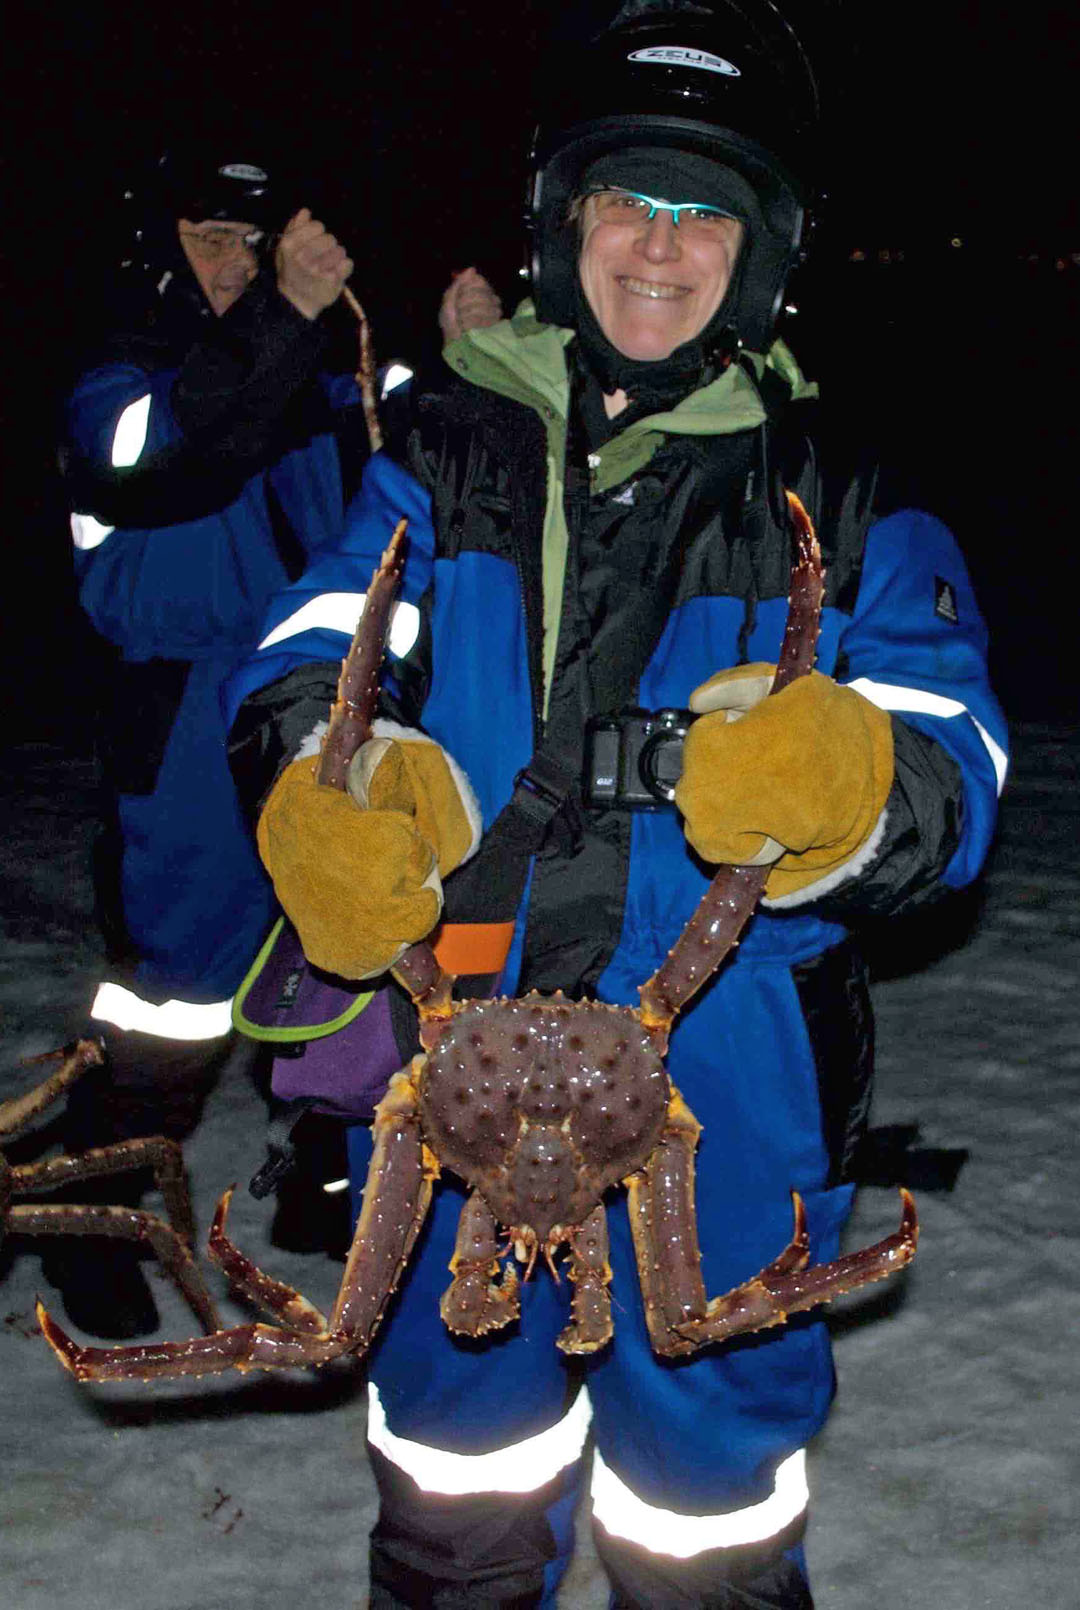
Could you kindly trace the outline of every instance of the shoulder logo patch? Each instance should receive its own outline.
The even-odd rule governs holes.
[[[959,616],[955,588],[952,583],[939,576],[935,576],[935,601],[934,612],[940,618],[954,625],[959,624]]]

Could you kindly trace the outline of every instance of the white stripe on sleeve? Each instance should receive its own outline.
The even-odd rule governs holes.
[[[322,629],[336,631],[351,639],[355,633],[366,598],[366,593],[344,592],[327,592],[310,599],[272,630],[259,645],[260,652],[310,630]],[[396,657],[402,657],[413,647],[419,634],[420,614],[416,605],[400,599],[394,606],[388,637],[388,649]]]
[[[1001,794],[1007,774],[1008,760],[1006,753],[961,701],[914,688],[877,682],[867,678],[859,678],[847,684],[881,709],[901,714],[905,712],[925,714],[951,719],[965,714],[970,717],[991,759],[997,781],[997,794]]]

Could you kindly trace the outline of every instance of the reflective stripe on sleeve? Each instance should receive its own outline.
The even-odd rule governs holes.
[[[72,537],[74,546],[81,551],[88,551],[97,547],[114,531],[115,527],[103,524],[90,514],[75,512],[70,517]]]
[[[128,468],[137,462],[145,445],[148,430],[151,394],[147,394],[124,407],[115,427],[111,453],[111,463],[114,468]],[[90,551],[96,548],[111,535],[116,527],[104,524],[88,513],[75,512],[71,516],[71,529],[74,546],[81,551]]]
[[[648,1504],[630,1490],[604,1462],[597,1450],[593,1457],[592,1496],[594,1517],[610,1535],[634,1542],[653,1553],[686,1559],[713,1549],[738,1547],[763,1542],[785,1531],[804,1511],[809,1503],[804,1450],[798,1450],[778,1465],[772,1495],[760,1502],[735,1511],[709,1515],[686,1515]]]
[[[868,678],[859,678],[846,684],[883,710],[899,713],[907,712],[932,715],[950,719],[960,715],[969,716],[990,756],[997,780],[997,792],[1000,797],[1007,774],[1008,760],[1005,752],[978,721],[960,701],[918,689],[876,682]]]
[[[378,1388],[369,1380],[368,1441],[426,1492],[452,1496],[490,1492],[525,1493],[540,1489],[583,1454],[592,1409],[586,1392],[582,1389],[563,1418],[548,1429],[503,1448],[482,1454],[458,1454],[397,1436],[389,1430]]]
[[[91,1011],[91,1018],[126,1031],[135,1031],[168,1039],[194,1041],[214,1039],[230,1033],[232,1000],[209,1003],[195,1003],[174,999],[156,1005],[142,998],[126,987],[110,982],[100,984]]]
[[[392,362],[387,369],[382,384],[380,396],[382,401],[394,390],[413,378],[414,371],[407,366],[397,362]]]
[[[125,468],[134,465],[140,457],[147,437],[151,397],[148,393],[125,407],[119,418],[114,434],[111,459],[114,468]]]
[[[344,592],[330,592],[310,599],[289,617],[273,628],[258,647],[263,650],[310,630],[323,629],[336,631],[351,639],[355,633],[366,598],[366,593]],[[397,657],[402,657],[413,647],[419,634],[420,616],[418,606],[400,599],[394,606],[388,637],[388,650]]]

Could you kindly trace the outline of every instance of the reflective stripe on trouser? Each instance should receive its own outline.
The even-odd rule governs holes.
[[[766,1542],[786,1532],[804,1516],[808,1501],[804,1450],[798,1450],[779,1465],[770,1497],[740,1509],[714,1514],[687,1515],[644,1502],[605,1464],[599,1452],[595,1452],[591,1486],[594,1518],[610,1535],[639,1544],[651,1552],[685,1559],[719,1548],[728,1549]]]
[[[609,1610],[814,1610],[807,1577],[804,1551],[793,1529],[790,1546],[785,1539],[774,1540],[772,1545],[751,1545],[735,1550],[713,1550],[681,1560],[654,1553],[628,1541],[611,1539],[600,1527],[594,1527],[597,1552],[613,1588]]]
[[[368,1441],[416,1482],[422,1491],[448,1496],[491,1492],[526,1493],[539,1489],[582,1456],[592,1411],[586,1391],[580,1390],[567,1412],[549,1428],[503,1447],[478,1454],[461,1454],[395,1435],[389,1429],[378,1387],[369,1382]]]
[[[687,1514],[647,1503],[613,1472],[597,1450],[593,1455],[592,1490],[593,1531],[598,1554],[613,1585],[613,1610],[634,1610],[663,1606],[665,1610],[813,1610],[801,1545],[808,1499],[803,1449],[783,1460],[775,1475],[771,1494],[760,1502],[713,1514]]]
[[[130,988],[113,982],[104,982],[99,986],[90,1014],[92,1019],[125,1031],[133,1031],[165,1039],[195,1042],[216,1039],[231,1032],[231,999],[209,1003],[194,1002],[175,999],[156,1004],[146,999]]]
[[[587,1389],[581,1389],[563,1417],[548,1429],[500,1448],[477,1454],[461,1454],[393,1434],[389,1428],[377,1385],[369,1383],[368,1441],[415,1482],[422,1492],[447,1496],[493,1492],[525,1493],[539,1489],[582,1455],[592,1415]],[[634,1541],[653,1551],[684,1558],[710,1550],[763,1542],[785,1531],[804,1514],[808,1501],[805,1450],[798,1450],[782,1462],[776,1472],[770,1496],[758,1503],[714,1515],[686,1515],[644,1502],[604,1461],[599,1452],[594,1453],[591,1489],[594,1518],[612,1535]]]
[[[380,1515],[371,1539],[371,1608],[377,1610],[421,1607],[425,1610],[472,1610],[487,1606],[518,1610],[554,1610],[559,1584],[569,1562],[589,1415],[588,1395],[581,1390],[565,1414],[547,1428],[508,1446],[474,1454],[460,1454],[390,1432],[378,1387],[369,1382],[368,1448],[380,1495]]]
[[[546,1430],[486,1453],[463,1455],[390,1432],[378,1388],[369,1384],[368,1437],[382,1504],[372,1543],[372,1610],[431,1605],[443,1610],[464,1606],[552,1607],[569,1555],[578,1489],[573,1470],[583,1450],[591,1413],[586,1390],[582,1388],[566,1414]],[[598,1550],[617,1589],[616,1603],[624,1605],[736,1607],[750,1605],[802,1610],[811,1605],[800,1554],[780,1552],[801,1535],[807,1500],[804,1451],[799,1450],[779,1466],[770,1496],[758,1503],[715,1515],[685,1515],[644,1502],[593,1452],[591,1489]]]

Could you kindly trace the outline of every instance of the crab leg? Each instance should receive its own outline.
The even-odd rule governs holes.
[[[919,1237],[915,1204],[909,1193],[902,1189],[903,1213],[899,1231],[871,1246],[828,1263],[808,1267],[809,1245],[804,1207],[798,1193],[793,1191],[794,1223],[792,1238],[780,1255],[751,1280],[708,1302],[701,1273],[694,1200],[694,1155],[701,1127],[677,1092],[673,1092],[664,1136],[645,1168],[627,1178],[631,1224],[650,1340],[657,1353],[677,1357],[711,1342],[785,1323],[789,1315],[829,1301],[842,1294],[891,1275],[913,1259]]]
[[[331,1329],[347,1331],[353,1351],[366,1351],[399,1280],[429,1208],[433,1183],[439,1173],[438,1163],[421,1139],[416,1079],[423,1059],[415,1058],[412,1067],[396,1073],[374,1115],[374,1146],[361,1210],[341,1286],[331,1318]]]
[[[663,963],[641,989],[641,1019],[662,1052],[665,1048],[672,1020],[690,998],[710,978],[733,947],[764,891],[769,869],[765,867],[726,866],[719,869],[688,924]],[[786,493],[795,530],[796,556],[791,578],[788,616],[771,693],[778,693],[795,678],[813,669],[824,588],[820,551],[810,518],[796,494]]]
[[[80,1380],[152,1379],[240,1371],[321,1365],[345,1353],[366,1351],[424,1219],[438,1168],[421,1142],[413,1077],[407,1069],[396,1075],[375,1116],[375,1147],[363,1209],[329,1327],[316,1329],[317,1311],[290,1288],[263,1275],[223,1235],[228,1193],[219,1206],[212,1235],[214,1256],[245,1290],[279,1314],[290,1316],[294,1329],[252,1322],[188,1341],[109,1349],[79,1347],[38,1303],[37,1314],[45,1337],[64,1365]]]
[[[382,448],[382,435],[379,421],[375,389],[376,377],[375,357],[369,322],[365,310],[347,284],[342,287],[342,298],[356,317],[359,327],[359,366],[355,376],[360,392],[370,448],[373,455]]]
[[[13,1171],[14,1187],[18,1191],[52,1189],[89,1179],[130,1172],[136,1168],[148,1167],[153,1170],[156,1186],[163,1196],[168,1217],[177,1234],[190,1245],[194,1241],[195,1229],[189,1191],[186,1182],[182,1151],[178,1143],[164,1136],[153,1136],[125,1141],[79,1153],[61,1155],[32,1164],[18,1166]]]
[[[223,1194],[217,1205],[208,1240],[208,1254],[226,1275],[231,1286],[271,1314],[288,1328],[324,1336],[328,1331],[327,1320],[309,1301],[293,1288],[267,1275],[240,1251],[225,1233],[225,1224],[235,1185]]]
[[[401,520],[397,526],[371,582],[354,638],[343,664],[336,697],[316,771],[317,782],[344,790],[350,760],[370,737],[375,714],[379,676],[391,614],[404,567],[406,520]],[[441,1022],[449,1013],[452,978],[441,968],[430,946],[424,941],[409,948],[391,970],[419,1007],[422,1019],[435,1015]]]
[[[70,1372],[80,1381],[166,1378],[221,1373],[229,1369],[279,1368],[321,1364],[351,1349],[352,1339],[345,1331],[331,1331],[318,1311],[295,1290],[265,1275],[236,1248],[223,1231],[232,1192],[232,1187],[219,1201],[210,1235],[210,1253],[236,1287],[287,1323],[285,1328],[254,1323],[221,1330],[214,1311],[210,1335],[184,1342],[148,1344],[112,1349],[81,1347],[73,1341],[38,1302],[37,1314],[47,1341]],[[117,1214],[126,1210],[109,1209],[96,1211]]]
[[[796,1193],[796,1236],[783,1254],[752,1280],[709,1302],[705,1316],[676,1324],[675,1329],[695,1347],[783,1324],[792,1313],[804,1311],[897,1272],[914,1258],[918,1239],[918,1223],[914,1200],[906,1189],[901,1188],[902,1214],[899,1230],[873,1245],[824,1264],[803,1267],[796,1253],[806,1243],[801,1203]]]
[[[155,1215],[132,1207],[73,1203],[21,1204],[7,1208],[7,1229],[26,1234],[100,1235],[137,1241],[149,1246],[205,1329],[213,1332],[221,1323],[190,1249],[194,1236],[194,1225],[180,1147],[174,1141],[158,1136],[121,1142],[84,1153],[58,1156],[10,1170],[5,1184],[4,1197],[32,1190],[53,1189],[69,1183],[124,1173],[143,1166],[152,1168],[171,1223],[167,1223]],[[97,1050],[93,1042],[82,1042],[92,1051]]]
[[[78,1346],[37,1302],[37,1316],[46,1339],[65,1367],[80,1381],[148,1380],[223,1373],[233,1367],[243,1373],[256,1369],[295,1368],[322,1364],[350,1350],[351,1338],[343,1333],[314,1336],[259,1323],[250,1323],[182,1342],[169,1342],[108,1349]]]
[[[817,537],[809,514],[797,495],[787,490],[786,497],[794,526],[796,555],[790,583],[789,610],[771,693],[779,692],[797,677],[808,674],[813,668],[820,629],[820,613],[823,600],[825,579]]]
[[[370,738],[376,705],[379,678],[391,613],[404,566],[407,520],[399,521],[370,583],[364,606],[350,649],[342,664],[337,693],[316,769],[316,780],[322,784],[344,790],[349,762],[360,746]]]
[[[6,1228],[10,1233],[27,1234],[93,1235],[129,1240],[148,1245],[206,1331],[211,1332],[220,1327],[220,1318],[189,1248],[171,1227],[155,1215],[135,1208],[117,1206],[65,1204],[21,1204],[9,1207]]]
[[[571,1258],[569,1277],[574,1286],[571,1324],[563,1330],[557,1340],[559,1349],[570,1354],[585,1354],[595,1352],[610,1340],[612,1333],[611,1303],[608,1289],[612,1276],[609,1260],[609,1248],[606,1212],[602,1204],[597,1204],[578,1229],[569,1234]]]
[[[0,1103],[0,1136],[14,1132],[54,1103],[67,1088],[74,1083],[91,1067],[103,1064],[104,1056],[100,1041],[84,1039],[77,1042],[71,1050],[48,1053],[43,1057],[35,1057],[32,1061],[41,1062],[63,1056],[62,1066],[27,1094]]]
[[[461,1212],[450,1269],[455,1277],[440,1302],[440,1313],[448,1328],[455,1333],[476,1337],[510,1323],[519,1316],[518,1277],[513,1263],[501,1265],[502,1242],[494,1216],[479,1191],[473,1190]]]
[[[627,1178],[629,1212],[647,1326],[654,1351],[669,1357],[693,1351],[693,1344],[676,1336],[675,1327],[689,1316],[704,1316],[707,1304],[696,1231],[694,1155],[702,1128],[678,1092],[673,1089],[662,1139],[644,1168]]]

